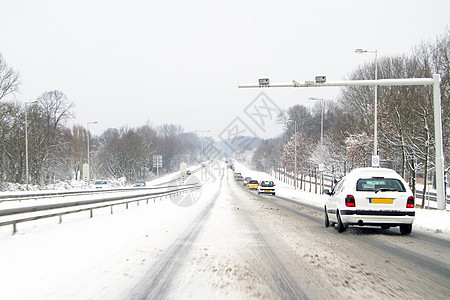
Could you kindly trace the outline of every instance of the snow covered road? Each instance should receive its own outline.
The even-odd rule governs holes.
[[[190,207],[180,207],[168,199],[111,214],[106,211],[89,220],[86,215],[73,216],[59,225],[48,221],[22,228],[16,236],[0,235],[0,278],[0,299],[208,299],[358,299],[365,298],[388,299],[447,299],[450,294],[450,240],[412,231],[412,236],[401,236],[397,229],[385,230],[374,228],[351,228],[343,234],[323,226],[323,216],[320,208],[281,197],[259,196],[254,192],[249,192],[234,180],[231,170],[224,170],[223,177],[218,176],[207,181],[197,202]]]

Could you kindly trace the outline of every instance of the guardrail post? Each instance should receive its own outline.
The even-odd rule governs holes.
[[[110,213],[113,214],[113,205],[111,205],[110,209]]]
[[[90,209],[90,218],[93,218],[93,209]]]
[[[14,223],[12,224],[13,228],[13,232],[12,233],[13,235],[17,232],[16,223]]]
[[[128,201],[126,204],[126,209],[128,209]]]
[[[62,222],[62,215],[59,215],[59,224],[63,223]]]

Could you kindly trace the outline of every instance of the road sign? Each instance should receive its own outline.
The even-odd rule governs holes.
[[[162,159],[162,155],[153,155],[153,167],[162,167],[163,162]]]
[[[83,166],[83,180],[87,182],[87,180],[88,182],[90,178],[89,169],[89,165],[86,163],[84,163]]]
[[[319,164],[319,172],[323,172],[324,170],[324,164]]]
[[[372,167],[380,167],[380,159],[379,155],[372,155]]]
[[[159,168],[162,168],[163,164],[162,159],[162,155],[153,155],[153,167],[157,169],[157,175],[159,178]]]
[[[185,181],[187,176],[186,172],[187,168],[187,164],[184,162],[180,164],[180,178],[182,179],[183,185]]]

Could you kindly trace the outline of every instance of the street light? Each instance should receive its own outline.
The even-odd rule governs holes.
[[[324,162],[323,153],[323,123],[324,105],[324,98],[321,98],[309,97],[309,100],[319,100],[322,102],[321,105],[321,141],[320,154],[320,158],[322,166],[323,166],[323,160]],[[322,187],[321,190],[321,194],[323,191],[323,172],[322,170],[321,183]],[[319,173],[321,170],[321,166],[319,163]]]
[[[90,137],[89,128],[89,124],[96,124],[99,122],[95,121],[90,121],[92,122],[87,122],[87,156],[88,172],[87,176],[88,186],[90,182],[90,149],[89,145]]]
[[[378,154],[377,145],[377,85],[375,85],[374,107],[374,145],[373,154],[376,155]],[[378,62],[377,50],[356,49],[355,52],[360,54],[367,53],[374,53],[375,55],[375,80],[377,80],[377,68]]]
[[[201,160],[203,164],[203,134],[207,132],[210,132],[210,130],[195,130],[195,132],[198,132],[202,134],[201,143],[202,150],[201,153]]]
[[[297,141],[296,143],[297,137],[296,139],[297,133],[297,124],[296,120],[290,120],[289,123],[295,122],[294,123],[294,170],[295,176],[294,184],[295,190],[297,187]]]
[[[35,101],[25,102],[25,149],[26,167],[26,189],[28,190],[29,188],[28,183],[29,181],[28,176],[29,172],[28,167],[28,141],[27,126],[28,122],[27,117],[27,104],[37,104],[38,102],[36,99]]]

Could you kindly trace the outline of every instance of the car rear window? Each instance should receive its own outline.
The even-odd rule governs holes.
[[[262,187],[273,187],[273,182],[271,181],[263,181],[261,184]]]
[[[251,180],[250,179],[249,184],[258,184],[258,181],[256,180]]]
[[[391,191],[406,192],[406,190],[403,184],[400,180],[396,179],[388,178],[369,178],[367,179],[359,179],[357,182],[357,186],[356,190],[359,191]]]

